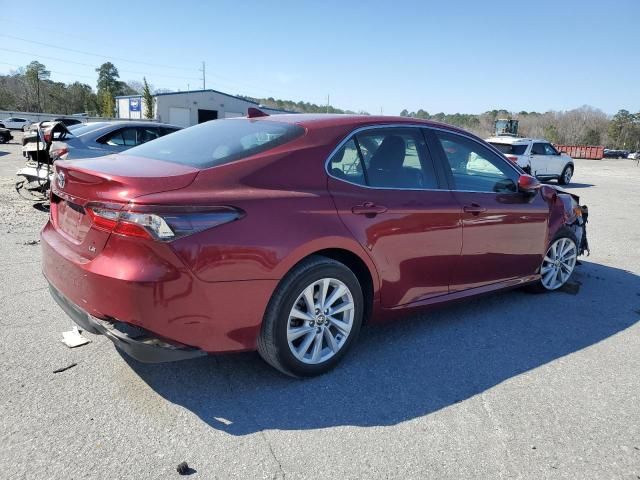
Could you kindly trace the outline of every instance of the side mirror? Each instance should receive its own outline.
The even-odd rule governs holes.
[[[521,174],[518,180],[518,190],[522,192],[528,193],[532,193],[536,191],[541,188],[541,184],[535,177],[525,174]]]

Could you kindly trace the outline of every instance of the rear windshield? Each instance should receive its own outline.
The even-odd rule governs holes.
[[[270,149],[287,142],[303,134],[305,130],[300,126],[265,120],[233,119],[211,121],[187,128],[128,150],[127,155],[147,157],[191,166],[199,168],[206,168],[232,162]]]
[[[77,137],[85,134],[105,127],[110,124],[103,122],[94,122],[96,123],[91,123],[79,125],[72,128],[73,135]],[[70,130],[72,129],[68,128]]]
[[[499,143],[489,142],[504,154],[520,155],[524,155],[528,145],[526,144],[509,144]]]

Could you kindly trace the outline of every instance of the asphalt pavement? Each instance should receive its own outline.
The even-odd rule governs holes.
[[[528,294],[518,290],[493,295],[421,314],[389,325],[367,327],[345,362],[329,375],[302,381],[285,377],[263,363],[256,353],[210,357],[164,365],[143,365],[120,355],[106,338],[86,334],[92,343],[72,350],[62,344],[62,332],[71,328],[71,322],[50,297],[41,271],[38,233],[48,214],[15,194],[13,173],[21,166],[18,131],[14,143],[0,146],[0,386],[0,478],[66,479],[70,478],[151,479],[180,478],[175,467],[185,460],[193,470],[190,478],[216,479],[335,479],[518,478],[529,479],[640,479],[640,168],[631,160],[576,161],[575,181],[570,187],[590,208],[589,235],[592,253],[583,259],[574,279],[581,283],[578,293]],[[76,364],[58,374],[53,371]]]

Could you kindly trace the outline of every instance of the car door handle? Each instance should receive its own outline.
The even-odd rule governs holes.
[[[364,202],[363,204],[354,206],[352,208],[352,213],[356,214],[365,215],[375,215],[383,213],[387,211],[387,207],[381,206],[376,204],[372,202]]]
[[[474,215],[478,215],[487,211],[488,210],[484,207],[480,206],[479,204],[473,203],[474,204],[464,206],[463,209],[465,213],[470,213]]]

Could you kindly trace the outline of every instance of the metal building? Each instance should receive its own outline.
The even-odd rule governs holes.
[[[212,89],[191,91],[160,93],[153,96],[153,108],[155,120],[179,126],[187,127],[213,119],[245,116],[249,107],[257,107],[269,114],[290,113],[285,111],[260,106],[259,104],[242,98]],[[145,107],[142,95],[116,96],[116,117],[122,119],[144,119],[144,113]]]

